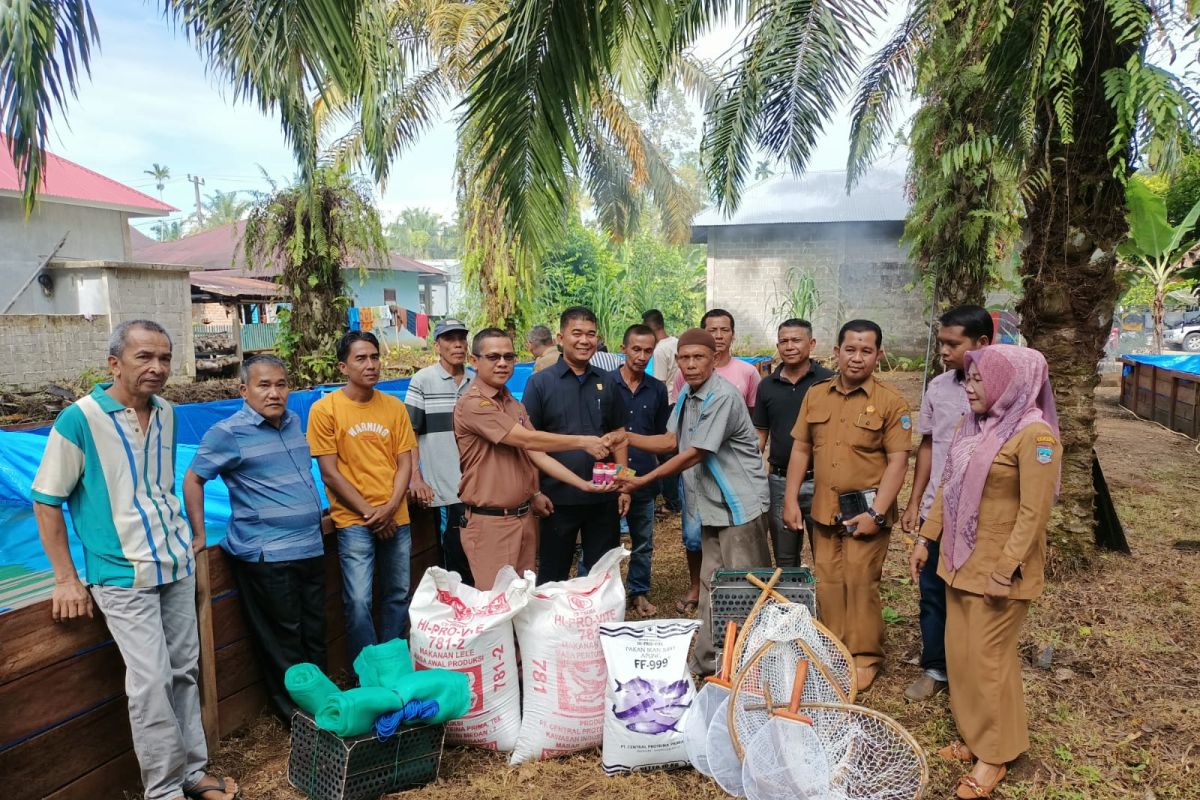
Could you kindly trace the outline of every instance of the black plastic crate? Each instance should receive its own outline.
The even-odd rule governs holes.
[[[433,782],[438,777],[444,741],[444,725],[401,726],[395,735],[383,742],[373,735],[345,738],[318,728],[312,718],[303,712],[296,712],[292,718],[291,747],[288,765],[288,779],[290,784],[314,800],[377,800],[385,794]]]
[[[712,638],[717,652],[723,651],[726,623],[730,621],[736,622],[740,629],[761,593],[761,589],[746,580],[747,570],[720,570],[713,574],[710,591]],[[806,567],[784,569],[774,589],[792,602],[806,605],[813,616],[817,616],[815,579],[810,569]],[[748,571],[766,583],[775,572],[771,568]]]

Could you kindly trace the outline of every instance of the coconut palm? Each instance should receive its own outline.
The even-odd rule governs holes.
[[[144,170],[144,174],[152,176],[161,199],[165,186],[165,182],[170,179],[170,171],[168,167],[155,162],[150,170]]]
[[[217,190],[208,194],[203,204],[204,213],[202,222],[193,213],[192,218],[197,230],[209,229],[237,222],[244,218],[252,205],[250,201],[238,199],[240,192],[236,190],[228,192]]]

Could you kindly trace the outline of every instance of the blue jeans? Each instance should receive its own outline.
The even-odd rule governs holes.
[[[632,550],[627,579],[627,594],[631,597],[648,594],[650,590],[654,526],[655,498],[654,494],[633,495],[627,517],[632,545]]]
[[[343,601],[346,620],[348,656],[352,664],[364,647],[405,636],[408,624],[410,593],[411,547],[410,525],[397,525],[393,538],[379,539],[366,526],[354,526],[338,529],[338,547],[343,583]],[[377,561],[381,585],[380,634],[376,637],[372,612],[373,581]]]
[[[921,668],[930,676],[942,681],[946,680],[945,630],[946,622],[946,589],[944,581],[937,575],[939,559],[939,543],[931,540],[928,544],[928,558],[919,576],[920,601],[919,606],[919,617],[922,640]]]

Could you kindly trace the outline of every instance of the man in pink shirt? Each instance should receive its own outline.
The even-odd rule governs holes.
[[[712,336],[716,344],[715,359],[715,372],[735,387],[744,400],[749,410],[754,408],[761,376],[755,366],[733,357],[731,350],[735,334],[735,321],[733,315],[727,310],[715,308],[704,313],[699,326]],[[691,585],[686,595],[677,602],[676,611],[685,614],[694,611],[698,606],[700,589],[701,555],[701,527],[698,517],[691,513],[684,502],[681,517],[684,544],[688,562]],[[678,373],[674,386],[676,396],[684,385],[683,375]]]
[[[970,410],[964,386],[964,353],[988,346],[994,335],[994,323],[987,309],[974,305],[964,305],[952,309],[941,316],[938,334],[939,352],[946,371],[931,380],[925,390],[916,427],[922,439],[917,452],[910,500],[901,519],[901,527],[905,532],[915,536],[929,512],[942,477],[948,451],[961,419]],[[922,637],[921,675],[904,693],[909,700],[923,701],[945,690],[947,686],[944,636],[946,616],[945,584],[937,574],[938,544],[918,538],[928,550],[928,557],[919,575],[920,605],[920,625]]]

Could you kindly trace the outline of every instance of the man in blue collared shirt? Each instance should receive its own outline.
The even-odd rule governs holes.
[[[288,385],[285,364],[275,356],[263,355],[246,360],[241,367],[239,391],[246,402],[238,412],[213,426],[203,439],[184,481],[185,505],[195,538],[204,541],[204,483],[220,475],[228,488],[231,514],[223,547],[228,555],[272,703],[281,718],[288,721],[296,708],[282,682],[288,667],[305,662],[325,667],[325,587],[320,498],[311,471],[311,456],[299,416],[287,409]]]
[[[646,367],[655,350],[656,340],[654,331],[646,325],[637,324],[625,329],[621,351],[625,356],[624,364],[611,373],[623,400],[627,415],[625,428],[627,432],[649,436],[666,434],[669,415],[668,389],[663,382],[646,373]],[[658,481],[632,494],[627,518],[632,546],[627,585],[630,605],[635,616],[650,617],[658,612],[647,598],[651,585],[655,500],[658,490]],[[656,454],[628,447],[629,466],[639,474],[646,474],[654,470],[658,464]]]

